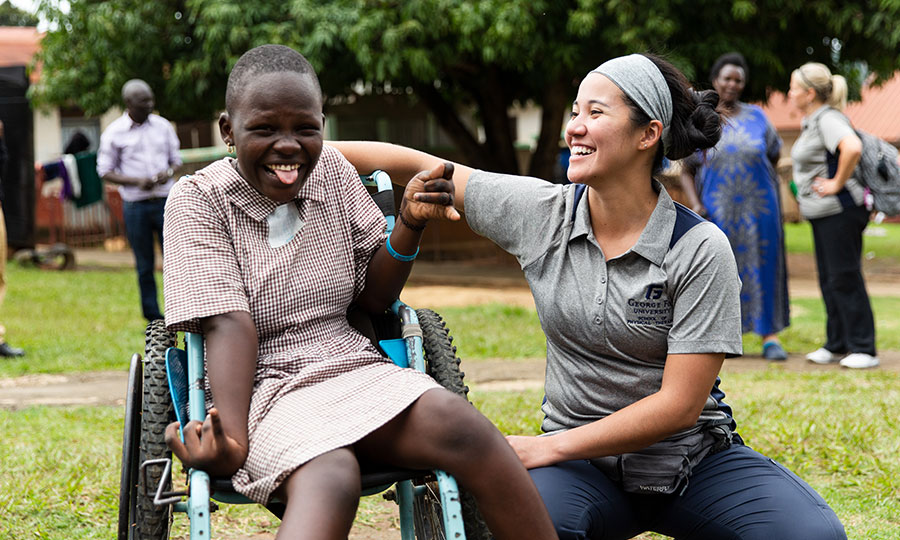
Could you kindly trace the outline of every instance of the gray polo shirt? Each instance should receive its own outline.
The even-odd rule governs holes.
[[[842,139],[855,133],[848,119],[840,112],[826,105],[824,105],[802,120],[802,132],[791,149],[794,181],[797,187],[797,197],[800,213],[807,219],[821,218],[839,214],[844,210],[837,195],[820,196],[812,191],[812,184],[815,177],[829,178],[825,149],[834,154]],[[862,205],[864,200],[864,189],[855,178],[850,177],[845,185],[856,205]]]
[[[555,185],[539,179],[475,171],[469,179],[465,195],[466,218],[471,228],[518,258],[532,291],[540,321],[548,342],[543,431],[554,432],[593,422],[660,390],[667,354],[692,353],[724,353],[730,357],[741,354],[740,282],[730,244],[719,228],[674,203],[660,183],[653,181],[659,195],[657,205],[633,249],[607,262],[591,229],[587,192],[574,207],[575,185]],[[699,421],[720,420],[731,414],[716,385]],[[670,247],[677,221],[683,230],[686,219],[675,219],[680,212],[687,218],[688,229],[679,231],[680,239]]]

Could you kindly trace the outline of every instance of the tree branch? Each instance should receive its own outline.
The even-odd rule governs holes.
[[[548,180],[552,180],[560,144],[560,135],[563,116],[571,90],[564,77],[560,77],[549,83],[544,89],[540,105],[542,110],[540,131],[535,149],[531,157],[528,171],[529,175]]]

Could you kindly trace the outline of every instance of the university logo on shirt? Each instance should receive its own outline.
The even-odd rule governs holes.
[[[626,323],[630,325],[647,326],[660,326],[671,325],[673,318],[673,307],[671,302],[665,294],[664,284],[649,284],[637,298],[630,298],[627,302],[625,313],[626,317]]]
[[[647,300],[655,300],[659,299],[662,295],[664,289],[661,284],[652,284],[647,287],[644,297]]]

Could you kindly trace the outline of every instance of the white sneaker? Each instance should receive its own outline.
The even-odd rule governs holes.
[[[827,364],[837,362],[838,358],[830,351],[826,348],[822,347],[806,355],[807,360],[819,364]]]
[[[877,357],[864,353],[852,353],[840,360],[840,365],[847,368],[858,369],[873,368],[879,366],[879,360]]]

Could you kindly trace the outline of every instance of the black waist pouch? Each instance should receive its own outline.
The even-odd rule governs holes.
[[[612,480],[620,484],[626,492],[640,494],[657,494],[661,495],[682,494],[688,485],[691,472],[696,464],[708,455],[725,449],[731,445],[732,437],[731,431],[727,424],[717,425],[704,424],[686,432],[667,438],[639,451],[618,455],[591,459],[590,463],[606,474]]]

